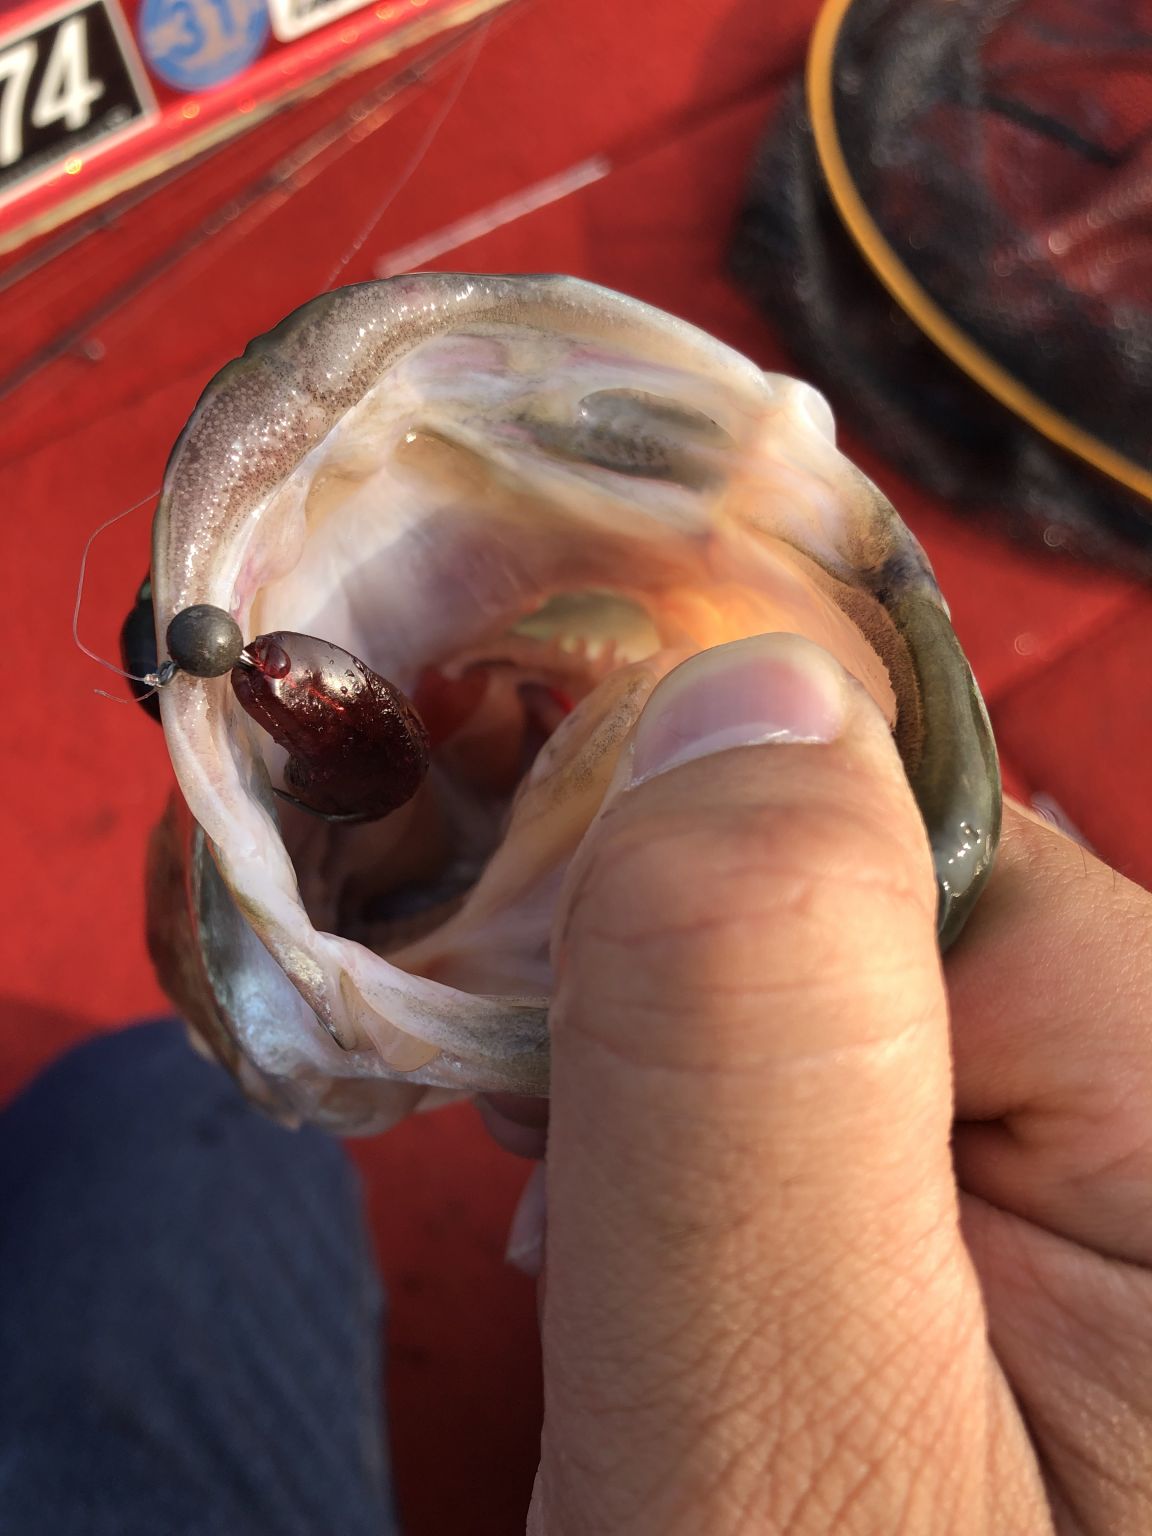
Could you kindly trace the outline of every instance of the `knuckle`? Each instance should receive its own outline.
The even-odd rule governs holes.
[[[763,928],[788,922],[798,940],[810,933],[826,953],[837,943],[851,943],[879,925],[914,921],[935,927],[935,889],[929,873],[925,843],[894,835],[891,825],[846,798],[811,804],[803,801],[698,805],[670,818],[649,815],[621,816],[606,824],[582,883],[583,917],[615,943],[636,944],[668,938],[684,939],[750,924]]]
[[[580,946],[579,1008],[560,1008],[563,1031],[590,1036],[633,1064],[725,1072],[783,1051],[819,1056],[825,1048],[868,1044],[873,1025],[878,1046],[897,1036],[939,983],[934,897],[925,851],[844,796],[715,799],[671,806],[654,795],[645,806],[638,793],[636,803],[604,819],[570,909],[566,942]],[[787,1016],[797,1018],[794,1041],[781,1022]]]

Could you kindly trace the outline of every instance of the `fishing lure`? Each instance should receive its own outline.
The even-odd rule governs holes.
[[[121,651],[134,693],[158,720],[157,692],[180,672],[203,680],[229,675],[233,693],[247,714],[289,754],[283,771],[284,787],[274,786],[282,799],[331,820],[368,821],[382,818],[409,801],[421,787],[429,767],[429,735],[414,706],[398,688],[344,648],[311,635],[281,631],[259,636],[245,646],[241,629],[229,613],[213,604],[196,604],[177,612],[166,629],[167,660],[157,667],[150,581],[143,583],[121,632]]]

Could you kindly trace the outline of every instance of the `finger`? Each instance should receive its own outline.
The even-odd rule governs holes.
[[[948,962],[952,1000],[957,1102],[956,1165],[962,1185],[982,1199],[1112,1256],[1152,1264],[1152,1052],[1149,1048],[1149,1012],[1152,1005],[1152,898],[1056,830],[1018,810],[1008,810],[998,865],[969,927]]]
[[[547,1409],[533,1530],[657,1532],[786,1529],[794,1536],[839,1528],[837,1512],[852,1507],[859,1529],[917,1529],[973,1529],[985,1490],[988,1392],[980,1300],[959,1239],[949,1149],[951,1106],[946,1009],[935,934],[936,901],[927,843],[887,728],[875,707],[823,652],[794,637],[772,636],[715,649],[678,669],[658,687],[635,732],[631,770],[639,785],[617,795],[583,846],[560,922],[548,1163],[547,1295],[543,1332]],[[950,1524],[935,1524],[942,1487]]]
[[[510,1226],[504,1261],[532,1277],[539,1277],[542,1272],[546,1221],[546,1189],[543,1163],[534,1165],[517,1204]]]
[[[1008,1378],[1047,1472],[1056,1530],[1066,1536],[1146,1536],[1152,1526],[1152,1330],[1152,1274],[1131,1266],[1117,1264],[967,1194],[962,1200],[962,1226],[970,1249],[977,1261],[989,1318],[989,1341]],[[1007,1534],[1039,1527],[1005,1519],[1001,1528]]]
[[[481,1095],[474,1102],[487,1131],[504,1149],[522,1157],[539,1159],[544,1156],[547,1134],[548,1100],[508,1094]]]

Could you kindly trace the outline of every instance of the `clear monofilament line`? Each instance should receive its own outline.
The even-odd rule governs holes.
[[[161,492],[159,487],[128,508],[105,521],[90,534],[85,544],[80,563],[72,626],[74,643],[87,657],[127,680],[158,687],[164,681],[158,673],[141,676],[130,673],[102,657],[86,645],[80,638],[79,625],[88,560],[92,546],[97,538],[110,527],[157,498]]]
[[[445,122],[458,101],[478,59],[488,32],[490,21],[486,18],[478,24],[475,36],[463,62],[459,73],[402,171],[366,226],[345,252],[324,285],[324,292],[332,289],[351,260],[363,247],[396,199],[410,181],[427,155]]]

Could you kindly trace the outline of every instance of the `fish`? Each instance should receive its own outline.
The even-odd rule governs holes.
[[[631,731],[658,681],[688,657],[716,645],[773,630],[802,635],[834,654],[886,714],[929,836],[938,886],[940,943],[955,940],[992,868],[1001,818],[1000,776],[989,719],[925,553],[886,498],[837,448],[831,409],[809,384],[769,372],[694,326],[628,296],[567,276],[430,273],[338,288],[306,303],[212,378],[173,450],[155,516],[148,593],[159,656],[173,642],[157,697],[177,787],[149,850],[147,936],[160,979],[200,1047],[227,1065],[252,1099],[281,1120],[373,1135],[408,1113],[462,1093],[548,1094],[551,922],[567,867],[627,764]],[[214,669],[178,636],[190,610],[216,615],[222,660]],[[389,782],[397,743],[406,764],[401,787]],[[345,771],[342,731],[362,755]]]

